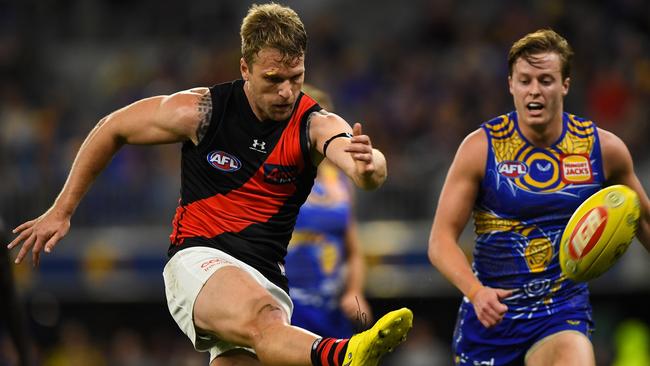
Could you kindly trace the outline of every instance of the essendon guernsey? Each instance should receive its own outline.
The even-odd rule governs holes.
[[[218,85],[211,88],[213,110],[208,132],[197,147],[191,142],[185,142],[182,148],[181,199],[174,218],[169,257],[182,249],[193,246],[209,246],[226,252],[256,268],[268,279],[288,292],[287,280],[281,270],[288,245],[300,206],[304,203],[312,187],[316,171],[310,159],[307,131],[307,118],[310,113],[321,109],[315,101],[304,94],[299,97],[290,118],[284,121],[259,121],[253,112],[244,93],[242,79],[232,82]]]

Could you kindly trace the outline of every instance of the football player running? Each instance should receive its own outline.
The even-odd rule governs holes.
[[[560,237],[571,215],[584,200],[603,187],[614,184],[624,184],[636,191],[641,201],[641,217],[637,236],[646,248],[650,250],[650,203],[634,171],[631,156],[625,144],[614,134],[596,127],[595,122],[564,112],[563,101],[569,91],[572,51],[567,41],[554,31],[546,29],[527,34],[512,45],[508,58],[509,71],[508,84],[516,110],[485,122],[462,142],[451,166],[441,193],[430,236],[428,254],[433,265],[464,294],[453,339],[454,361],[458,365],[595,365],[595,359],[590,337],[593,327],[592,312],[586,283],[576,283],[563,276],[558,259]],[[471,268],[457,240],[472,213],[475,221],[476,244]],[[565,169],[570,166],[582,169]]]

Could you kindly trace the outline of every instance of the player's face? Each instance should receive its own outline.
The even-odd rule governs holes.
[[[562,79],[561,68],[561,60],[559,54],[552,52],[533,54],[533,65],[524,58],[517,59],[512,70],[512,74],[509,78],[509,89],[513,97],[519,121],[528,127],[537,128],[554,124],[561,125],[563,108],[563,98],[568,93],[570,78]]]
[[[297,98],[303,85],[305,70],[303,56],[289,61],[282,60],[282,54],[274,48],[264,48],[258,54],[251,66],[242,59],[239,64],[243,78],[246,82],[244,87],[247,97],[256,116],[261,120],[269,119],[279,121],[289,118],[293,110]]]

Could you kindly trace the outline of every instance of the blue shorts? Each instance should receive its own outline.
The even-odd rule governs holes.
[[[589,305],[582,309],[570,309],[547,316],[525,319],[514,319],[504,318],[501,323],[491,328],[485,328],[477,318],[472,304],[464,300],[460,307],[453,340],[453,352],[455,365],[487,366],[506,365],[524,365],[525,356],[528,350],[537,342],[548,336],[562,331],[571,330],[580,332],[590,338],[594,326]]]

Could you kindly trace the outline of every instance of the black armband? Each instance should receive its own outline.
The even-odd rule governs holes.
[[[326,153],[328,146],[330,143],[332,141],[337,138],[344,137],[351,138],[354,136],[353,135],[347,132],[342,132],[344,133],[340,133],[331,137],[324,143],[323,150],[323,155],[327,158]]]

